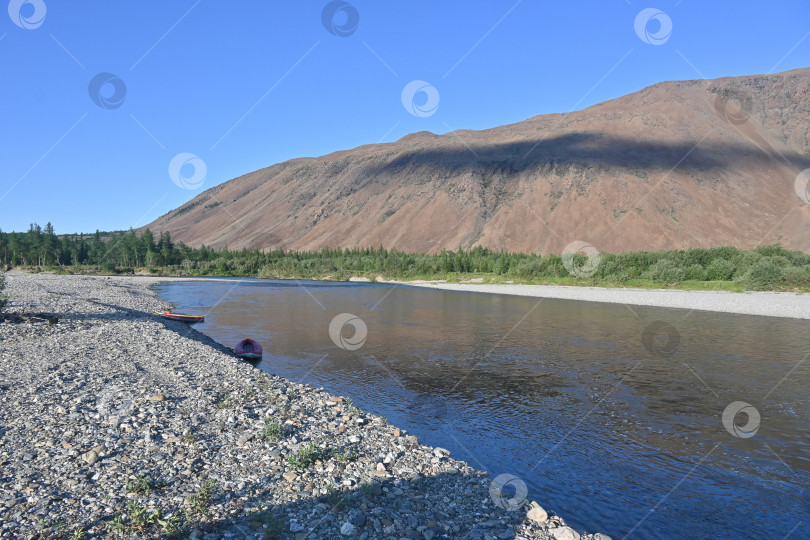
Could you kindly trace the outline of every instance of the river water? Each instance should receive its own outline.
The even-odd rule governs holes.
[[[231,348],[244,336],[256,339],[265,347],[260,369],[352,398],[357,405],[420,437],[421,442],[450,449],[454,456],[494,475],[513,474],[527,485],[529,496],[579,530],[600,531],[618,538],[810,538],[810,395],[808,391],[810,327],[806,321],[680,310],[435,290],[377,284],[246,279],[227,281],[177,282],[158,285],[159,298],[174,303],[178,312],[204,313],[207,321],[194,327]],[[342,313],[358,318],[340,327]]]

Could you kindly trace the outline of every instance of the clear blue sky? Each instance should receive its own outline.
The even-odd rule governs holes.
[[[578,109],[629,93],[660,81],[764,73],[810,66],[810,3],[805,0],[760,2],[678,0],[563,2],[541,1],[390,1],[352,0],[348,5],[306,0],[293,2],[188,0],[154,1],[136,0],[96,1],[11,0],[8,16],[0,9],[0,229],[25,230],[30,222],[53,222],[58,233],[124,229],[143,225],[218,183],[289,158],[320,155],[369,143],[394,141],[409,133],[425,130],[440,133],[462,128],[481,129],[519,121],[540,114]],[[427,81],[439,105],[416,116],[403,107],[402,90],[413,80]],[[638,13],[652,5],[665,15],[652,18],[638,36],[634,24]],[[169,176],[169,163],[180,153],[196,155],[177,160],[177,184]],[[414,97],[418,115],[429,95],[421,92]],[[334,12],[328,32],[322,18],[328,4]],[[93,101],[88,88],[98,73],[111,73],[98,79]]]

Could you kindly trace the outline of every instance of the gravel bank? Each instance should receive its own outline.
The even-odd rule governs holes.
[[[53,313],[60,317],[57,324],[27,320],[0,324],[0,538],[176,536],[207,539],[222,538],[366,539],[393,538],[579,539],[579,535],[555,515],[493,490],[493,479],[450,457],[446,450],[420,445],[415,437],[355,408],[342,398],[265,373],[235,358],[228,350],[182,323],[161,320],[151,313],[166,308],[148,287],[162,279],[145,278],[8,274],[6,293],[12,297],[6,313]],[[608,538],[599,534],[581,537],[592,540]]]
[[[447,290],[467,291],[537,297],[673,308],[789,318],[810,319],[810,294],[771,292],[748,292],[742,293],[719,291],[703,291],[628,289],[587,287],[505,284],[448,283],[435,282],[403,282],[403,284]]]

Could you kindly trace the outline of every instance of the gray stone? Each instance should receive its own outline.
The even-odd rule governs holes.
[[[88,464],[88,465],[92,465],[96,463],[99,459],[99,455],[95,450],[91,450],[82,455],[82,460]]]
[[[344,536],[352,536],[356,535],[357,531],[357,527],[348,521],[342,524],[340,529],[340,533]]]

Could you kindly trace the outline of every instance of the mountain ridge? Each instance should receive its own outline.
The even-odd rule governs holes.
[[[324,247],[364,247],[380,245],[405,251],[435,253],[443,249],[481,245],[498,250],[557,254],[573,241],[586,241],[602,252],[732,245],[746,249],[762,243],[781,243],[789,248],[806,249],[810,240],[810,210],[793,189],[798,173],[810,167],[810,67],[776,74],[662,82],[621,97],[569,113],[554,113],[484,130],[457,130],[441,135],[418,131],[391,143],[370,144],[317,157],[295,158],[239,177],[209,189],[146,226],[156,232],[169,231],[175,239],[193,246],[299,250],[314,250]]]

